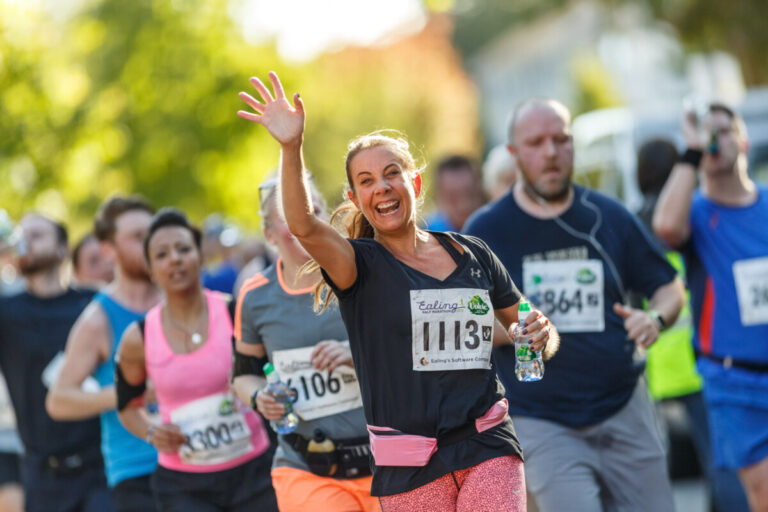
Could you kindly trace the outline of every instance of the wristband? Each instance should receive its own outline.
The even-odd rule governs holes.
[[[150,425],[147,432],[145,439],[148,444],[152,445],[152,439],[156,429],[156,425]]]
[[[259,390],[256,390],[251,396],[250,402],[250,406],[252,410],[257,411],[257,404],[256,399],[259,392]]]
[[[681,163],[691,164],[697,170],[703,157],[703,151],[697,149],[687,148],[685,152],[678,161]]]
[[[648,314],[656,321],[658,327],[659,333],[667,328],[667,324],[659,312],[655,310],[648,310]]]

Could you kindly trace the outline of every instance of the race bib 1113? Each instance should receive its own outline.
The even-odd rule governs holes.
[[[494,322],[495,318],[487,289],[441,289],[411,290],[412,345],[413,371],[434,371],[480,369],[490,369]]]

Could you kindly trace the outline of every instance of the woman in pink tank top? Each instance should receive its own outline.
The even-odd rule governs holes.
[[[233,353],[233,325],[227,298],[220,294],[203,289],[200,280],[201,256],[199,231],[189,224],[185,216],[177,210],[163,209],[153,219],[145,244],[145,253],[152,277],[164,291],[166,299],[147,313],[144,322],[132,325],[124,334],[117,357],[118,408],[121,421],[128,430],[153,444],[158,450],[158,468],[152,476],[152,487],[160,510],[209,511],[278,510],[270,476],[269,439],[261,418],[241,402],[229,388]],[[147,378],[153,382],[162,423],[154,426],[140,411]]]

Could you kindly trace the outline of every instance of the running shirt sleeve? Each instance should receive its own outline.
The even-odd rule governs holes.
[[[263,344],[263,340],[255,321],[258,315],[257,308],[258,302],[254,299],[257,293],[257,289],[267,283],[269,280],[260,273],[244,283],[238,297],[234,313],[234,335],[235,339],[247,344]]]
[[[362,243],[366,240],[348,239],[352,246],[355,256],[355,263],[357,271],[357,275],[355,281],[351,286],[344,290],[339,289],[337,285],[332,280],[328,275],[325,270],[321,268],[323,278],[333,291],[337,298],[342,299],[355,294],[360,288],[364,281],[367,268],[364,252],[370,250],[369,245]]]
[[[514,305],[521,299],[522,295],[510,276],[506,269],[498,258],[484,241],[479,238],[473,236],[453,234],[456,238],[462,240],[468,245],[475,256],[484,266],[490,277],[493,287],[489,290],[490,298],[495,309],[502,309]]]
[[[645,297],[650,298],[658,288],[673,281],[677,275],[675,269],[669,264],[656,240],[652,238],[646,229],[634,215],[628,214],[630,222],[626,223],[627,230],[625,234],[625,247],[632,248],[624,252],[625,258],[625,270],[624,275],[628,276],[627,288],[641,294]]]

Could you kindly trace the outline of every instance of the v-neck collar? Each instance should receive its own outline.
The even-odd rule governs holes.
[[[449,233],[431,231],[427,230],[427,232],[433,235],[439,241],[439,237],[444,237],[451,241],[455,242],[462,247],[463,252],[459,254],[458,261],[454,260],[456,263],[456,268],[447,276],[442,280],[419,270],[405,263],[398,259],[378,241],[374,240],[388,256],[398,263],[403,268],[440,284],[444,284],[460,273],[464,268],[469,260],[468,248],[453,237]],[[448,249],[443,246],[443,249],[453,258]]]

